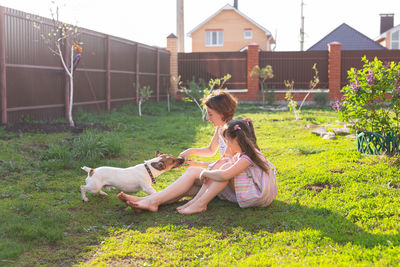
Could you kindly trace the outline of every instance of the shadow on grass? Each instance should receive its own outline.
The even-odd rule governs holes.
[[[140,214],[135,214],[129,209],[121,209],[121,216],[130,218],[128,228],[132,227],[136,230],[145,232],[148,227],[162,227],[168,225],[182,225],[188,228],[197,228],[210,227],[215,231],[229,233],[235,228],[239,227],[246,231],[255,234],[259,232],[266,231],[272,233],[299,231],[307,229],[314,229],[321,232],[321,234],[342,245],[349,243],[367,248],[371,248],[377,246],[396,246],[400,245],[400,237],[399,228],[397,234],[373,234],[363,229],[343,216],[325,208],[311,208],[297,204],[288,204],[279,200],[275,200],[272,205],[266,208],[252,208],[242,209],[235,204],[217,199],[215,199],[210,204],[207,211],[204,213],[191,215],[181,215],[176,212],[175,208],[183,203],[161,206],[158,213],[144,212]],[[151,221],[151,225],[147,224]]]

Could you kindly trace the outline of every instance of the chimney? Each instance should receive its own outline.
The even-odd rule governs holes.
[[[380,20],[380,34],[381,34],[392,28],[393,28],[394,24],[394,14],[392,13],[388,14],[380,14],[381,19]]]
[[[234,0],[234,8],[238,10],[238,0]]]

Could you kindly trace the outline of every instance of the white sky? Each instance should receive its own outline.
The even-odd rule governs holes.
[[[162,47],[166,47],[166,37],[171,33],[176,33],[176,0],[114,0],[110,1],[98,0],[61,0],[65,5],[59,4],[61,20],[85,28],[139,42]],[[400,24],[400,0],[304,0],[305,32],[305,38],[304,49],[307,49],[344,22],[372,39],[380,34],[380,13],[395,13],[394,26]],[[301,0],[239,0],[238,6],[239,10],[272,33],[277,41],[276,51],[300,51],[299,35],[300,29],[300,12]],[[185,35],[199,24],[228,3],[233,5],[233,0],[184,0]],[[0,5],[20,10],[45,17],[50,17],[51,0],[0,0]],[[191,38],[185,36],[185,52],[191,52]]]

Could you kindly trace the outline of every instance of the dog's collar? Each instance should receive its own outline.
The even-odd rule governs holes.
[[[151,178],[153,184],[157,183],[156,182],[156,181],[150,169],[147,164],[148,163],[144,163],[144,165],[147,171]]]

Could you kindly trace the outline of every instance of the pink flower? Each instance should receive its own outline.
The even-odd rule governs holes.
[[[372,86],[375,82],[374,72],[370,69],[368,72],[368,74],[366,78],[367,82],[368,85]]]
[[[350,84],[356,94],[361,88],[359,84],[359,82],[355,77],[355,82],[353,83],[354,82],[350,82]]]
[[[341,111],[342,107],[342,103],[338,100],[337,100],[333,102],[332,101],[331,105],[334,110],[338,112]]]

